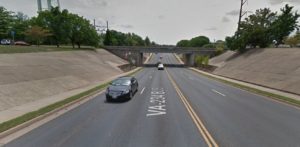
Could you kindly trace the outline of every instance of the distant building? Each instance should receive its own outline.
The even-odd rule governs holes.
[[[38,11],[49,10],[53,7],[59,7],[60,9],[60,1],[58,0],[37,0],[38,10]],[[46,3],[46,7],[45,5]]]

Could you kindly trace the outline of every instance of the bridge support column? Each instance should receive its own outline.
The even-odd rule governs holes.
[[[137,60],[136,65],[138,66],[142,66],[143,64],[143,53],[137,53]]]
[[[195,58],[195,54],[185,54],[185,64],[188,66],[194,66],[195,62],[194,64]]]

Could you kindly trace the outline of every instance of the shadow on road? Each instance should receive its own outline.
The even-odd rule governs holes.
[[[188,66],[181,64],[163,64],[165,68],[166,67],[171,67],[184,68]],[[155,64],[144,64],[143,67],[156,67],[159,65]]]

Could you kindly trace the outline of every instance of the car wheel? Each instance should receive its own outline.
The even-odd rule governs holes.
[[[106,102],[110,102],[112,100],[110,98],[106,97]]]
[[[138,85],[137,83],[136,91],[134,92],[138,92]]]
[[[133,93],[134,92],[130,91],[129,100],[132,99],[133,95]]]

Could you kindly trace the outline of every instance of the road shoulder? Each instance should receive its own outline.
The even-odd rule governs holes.
[[[207,77],[230,85],[236,87],[253,93],[271,98],[277,101],[282,102],[286,104],[290,104],[299,108],[300,106],[300,96],[298,95],[285,92],[269,88],[241,81],[224,77],[216,75],[194,68],[189,68],[189,69]],[[180,63],[184,63],[175,53],[174,55],[176,58]]]

